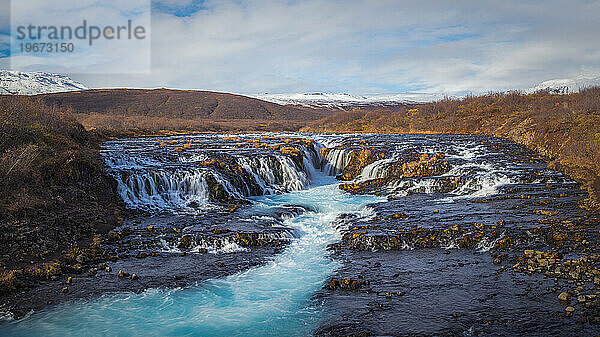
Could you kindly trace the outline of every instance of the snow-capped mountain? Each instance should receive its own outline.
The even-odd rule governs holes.
[[[583,88],[600,85],[600,75],[596,74],[588,74],[586,75],[580,75],[576,77],[568,79],[557,79],[545,81],[541,83],[536,86],[525,90],[526,93],[532,93],[541,90],[548,90],[552,93],[559,94],[565,94],[577,92]]]
[[[283,105],[291,105],[334,110],[340,109],[344,110],[354,108],[372,108],[383,107],[387,108],[407,104],[425,103],[442,99],[446,97],[459,98],[463,95],[449,95],[441,93],[416,93],[412,92],[396,94],[362,95],[353,95],[345,93],[325,93],[317,92],[315,93],[277,94],[263,94],[251,95],[251,97]],[[600,86],[600,74],[587,74],[567,79],[557,79],[545,81],[531,88],[524,89],[523,92],[528,93],[532,93],[541,90],[548,90],[552,93],[557,94],[564,94],[577,92],[582,88],[593,86]]]
[[[251,97],[283,105],[295,105],[315,108],[338,109],[345,109],[350,107],[363,106],[376,106],[386,107],[395,105],[419,103],[432,101],[444,98],[444,94],[428,93],[413,93],[370,95],[360,96],[343,93],[302,93],[298,94],[264,94],[254,95]]]
[[[67,76],[42,72],[26,72],[6,70],[0,70],[0,94],[29,95],[60,92],[86,90],[88,88],[82,84],[73,80]]]

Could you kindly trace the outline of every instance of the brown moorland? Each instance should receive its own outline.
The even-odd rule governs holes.
[[[383,110],[371,111],[358,110],[338,113],[324,118],[301,130],[307,132],[336,132],[415,133],[434,133],[487,135],[505,138],[524,145],[551,159],[549,166],[564,172],[579,182],[590,194],[583,207],[600,211],[600,87],[592,87],[567,95],[553,95],[546,91],[542,91],[532,94],[524,94],[519,92],[493,93],[477,97],[473,96],[460,99],[446,99],[396,111]]]
[[[239,131],[296,131],[310,122],[325,117],[327,112],[281,105],[239,95],[202,91],[158,89],[147,90],[143,89],[98,89],[82,91],[36,95],[44,104],[71,110],[77,120],[88,129],[96,129],[105,132],[123,132],[145,134],[154,134],[163,131],[206,132]]]
[[[121,210],[116,183],[105,171],[104,164],[99,151],[100,138],[93,133],[87,131],[65,111],[47,106],[37,99],[23,96],[0,96],[0,178],[0,295],[18,290],[36,283],[41,279],[49,279],[73,268],[82,262],[91,258],[91,252],[97,251],[100,236],[119,224]]]

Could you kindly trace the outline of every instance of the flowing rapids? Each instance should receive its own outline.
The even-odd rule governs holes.
[[[505,285],[499,285],[489,255],[479,256],[508,242],[514,245],[543,242],[529,234],[507,239],[512,232],[538,223],[538,214],[559,214],[548,207],[556,198],[573,203],[581,199],[576,185],[515,144],[492,138],[460,136],[352,135],[326,135],[246,134],[233,136],[205,135],[107,141],[103,151],[107,165],[126,207],[139,214],[118,229],[117,239],[106,243],[106,250],[118,255],[142,257],[113,263],[113,268],[138,268],[141,280],[151,279],[153,273],[183,273],[181,258],[200,270],[218,270],[215,276],[174,287],[151,282],[135,291],[117,291],[54,305],[19,320],[0,324],[1,336],[55,336],[106,335],[122,336],[173,335],[200,336],[304,336],[313,334],[362,333],[355,325],[373,317],[369,329],[375,334],[470,334],[485,311],[471,304],[479,300],[468,291],[478,289],[491,299],[506,289],[506,298],[518,297],[509,277],[501,277]],[[555,302],[519,299],[500,303],[507,316],[527,306],[538,307],[542,317]],[[479,312],[469,322],[449,323],[456,316],[451,307]],[[477,274],[469,279],[469,271],[443,274],[455,266],[467,263]],[[99,271],[101,282],[115,282],[117,275]],[[339,287],[348,276],[361,291]],[[469,286],[450,293],[448,280]],[[409,288],[412,293],[406,300],[396,300]],[[234,272],[225,272],[228,263],[240,267]],[[249,264],[250,257],[260,256],[260,263]],[[531,199],[538,203],[526,206],[523,201]],[[381,322],[393,327],[386,331]],[[580,211],[569,208],[571,216]]]
[[[368,217],[369,211],[364,205],[377,199],[373,197],[353,197],[342,193],[333,179],[315,174],[314,185],[307,189],[282,195],[271,195],[254,199],[256,209],[270,208],[292,203],[302,205],[314,210],[288,220],[287,224],[299,232],[299,237],[290,244],[288,248],[265,265],[221,279],[212,280],[196,286],[172,290],[156,289],[148,290],[140,294],[123,294],[104,296],[96,300],[64,305],[26,318],[5,331],[5,336],[50,336],[113,335],[121,336],[176,335],[224,336],[245,335],[268,335],[307,336],[315,329],[322,313],[319,304],[310,297],[322,287],[323,282],[339,265],[326,256],[326,246],[339,239],[339,233],[330,225],[340,213],[353,213]]]

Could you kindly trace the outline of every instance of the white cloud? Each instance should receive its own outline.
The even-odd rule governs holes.
[[[203,9],[183,17],[154,12],[152,20],[152,74],[147,76],[74,76],[90,86],[120,86],[193,88],[245,93],[314,91],[343,91],[357,94],[396,92],[407,90],[458,92],[470,91],[479,92],[529,87],[544,80],[572,77],[585,72],[600,72],[600,15],[600,1],[522,1],[512,0],[492,2],[472,1],[333,1],[317,0],[280,2],[276,1],[224,1],[208,0],[203,5]],[[189,0],[161,0],[161,6],[190,6]]]
[[[13,32],[11,66],[18,70],[46,71],[60,73],[115,73],[150,72],[150,55],[151,51],[149,39],[128,39],[126,33],[120,34],[125,38],[119,39],[114,36],[111,40],[105,39],[89,40],[91,26],[95,26],[99,33],[106,27],[126,26],[131,19],[133,28],[141,25],[149,35],[150,23],[150,0],[130,0],[126,2],[115,0],[63,0],[59,2],[40,0],[11,1],[10,25]],[[69,26],[76,36],[77,27],[82,27],[85,22],[87,39],[71,39],[63,40],[51,39],[42,32],[42,40],[37,36],[41,30],[35,28],[31,30],[33,36],[18,37],[18,27],[23,27],[21,31],[28,35],[28,25],[44,28],[54,26],[59,32],[62,26]],[[44,42],[54,46],[63,42],[72,44],[74,52],[22,52],[28,44]]]

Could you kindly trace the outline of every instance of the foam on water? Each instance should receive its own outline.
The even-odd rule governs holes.
[[[205,249],[209,253],[215,254],[226,253],[231,253],[248,251],[248,249],[244,247],[240,246],[232,240],[227,240],[217,247],[212,246],[204,243],[197,246],[192,249],[191,252],[196,253],[200,252],[201,249]]]
[[[308,336],[327,315],[313,296],[341,263],[328,258],[326,246],[340,240],[340,234],[332,224],[340,213],[353,213],[360,217],[374,217],[374,211],[365,205],[384,199],[375,196],[346,194],[340,191],[333,175],[340,173],[347,164],[351,149],[331,149],[325,158],[321,157],[321,148],[340,145],[345,136],[314,135],[316,142],[311,149],[303,148],[302,166],[288,157],[274,152],[241,152],[234,157],[265,195],[257,197],[251,195],[247,185],[233,185],[227,176],[218,171],[199,167],[194,163],[210,157],[200,153],[175,157],[164,157],[163,150],[157,160],[147,158],[146,148],[151,148],[156,141],[149,141],[136,152],[116,142],[107,163],[112,168],[124,201],[133,208],[151,207],[159,209],[178,210],[192,204],[208,207],[210,197],[206,177],[212,178],[232,196],[246,197],[254,202],[249,214],[271,214],[268,210],[294,205],[304,206],[308,211],[297,216],[285,215],[285,225],[294,229],[294,235],[285,238],[292,240],[284,251],[265,264],[225,278],[211,280],[181,289],[150,289],[138,294],[127,293],[107,295],[92,300],[61,304],[2,326],[1,336],[64,336],[97,335],[127,336],[168,335],[207,336],[265,335]],[[458,188],[435,202],[452,202],[461,199],[488,197],[501,191],[502,186],[519,183],[519,178],[506,167],[493,161],[486,146],[470,141],[458,144],[427,141],[427,150],[420,149],[421,136],[397,137],[396,150],[434,153],[447,152],[453,168],[443,176],[460,176],[464,182]],[[388,189],[408,192],[437,193],[437,176],[420,179],[405,179],[390,183]],[[196,242],[196,252],[203,248],[215,254],[241,254],[247,249],[232,242],[222,242],[214,246],[211,242]],[[358,179],[371,179],[383,176],[394,158],[378,160],[365,168]],[[495,240],[479,244],[477,250],[486,251],[495,245]],[[176,253],[180,250],[161,239],[164,251]],[[409,243],[403,242],[403,249],[414,249]],[[456,248],[456,243],[452,242],[445,249]],[[157,165],[162,159],[166,165]]]
[[[328,276],[336,270],[338,263],[327,256],[326,246],[340,239],[340,235],[331,224],[340,213],[353,212],[360,216],[372,216],[372,212],[364,205],[381,199],[371,196],[352,196],[341,192],[333,178],[320,175],[315,179],[318,185],[309,189],[282,195],[263,196],[255,198],[255,207],[261,209],[280,206],[292,203],[307,206],[318,211],[306,213],[287,220],[287,225],[296,229],[301,234],[284,251],[267,264],[221,279],[216,279],[183,289],[149,289],[140,294],[127,294],[106,295],[94,300],[63,304],[32,315],[25,319],[7,324],[4,328],[3,336],[66,336],[99,335],[129,336],[168,335],[204,336],[269,335],[304,336],[311,334],[323,316],[319,303],[310,297],[322,287]]]

